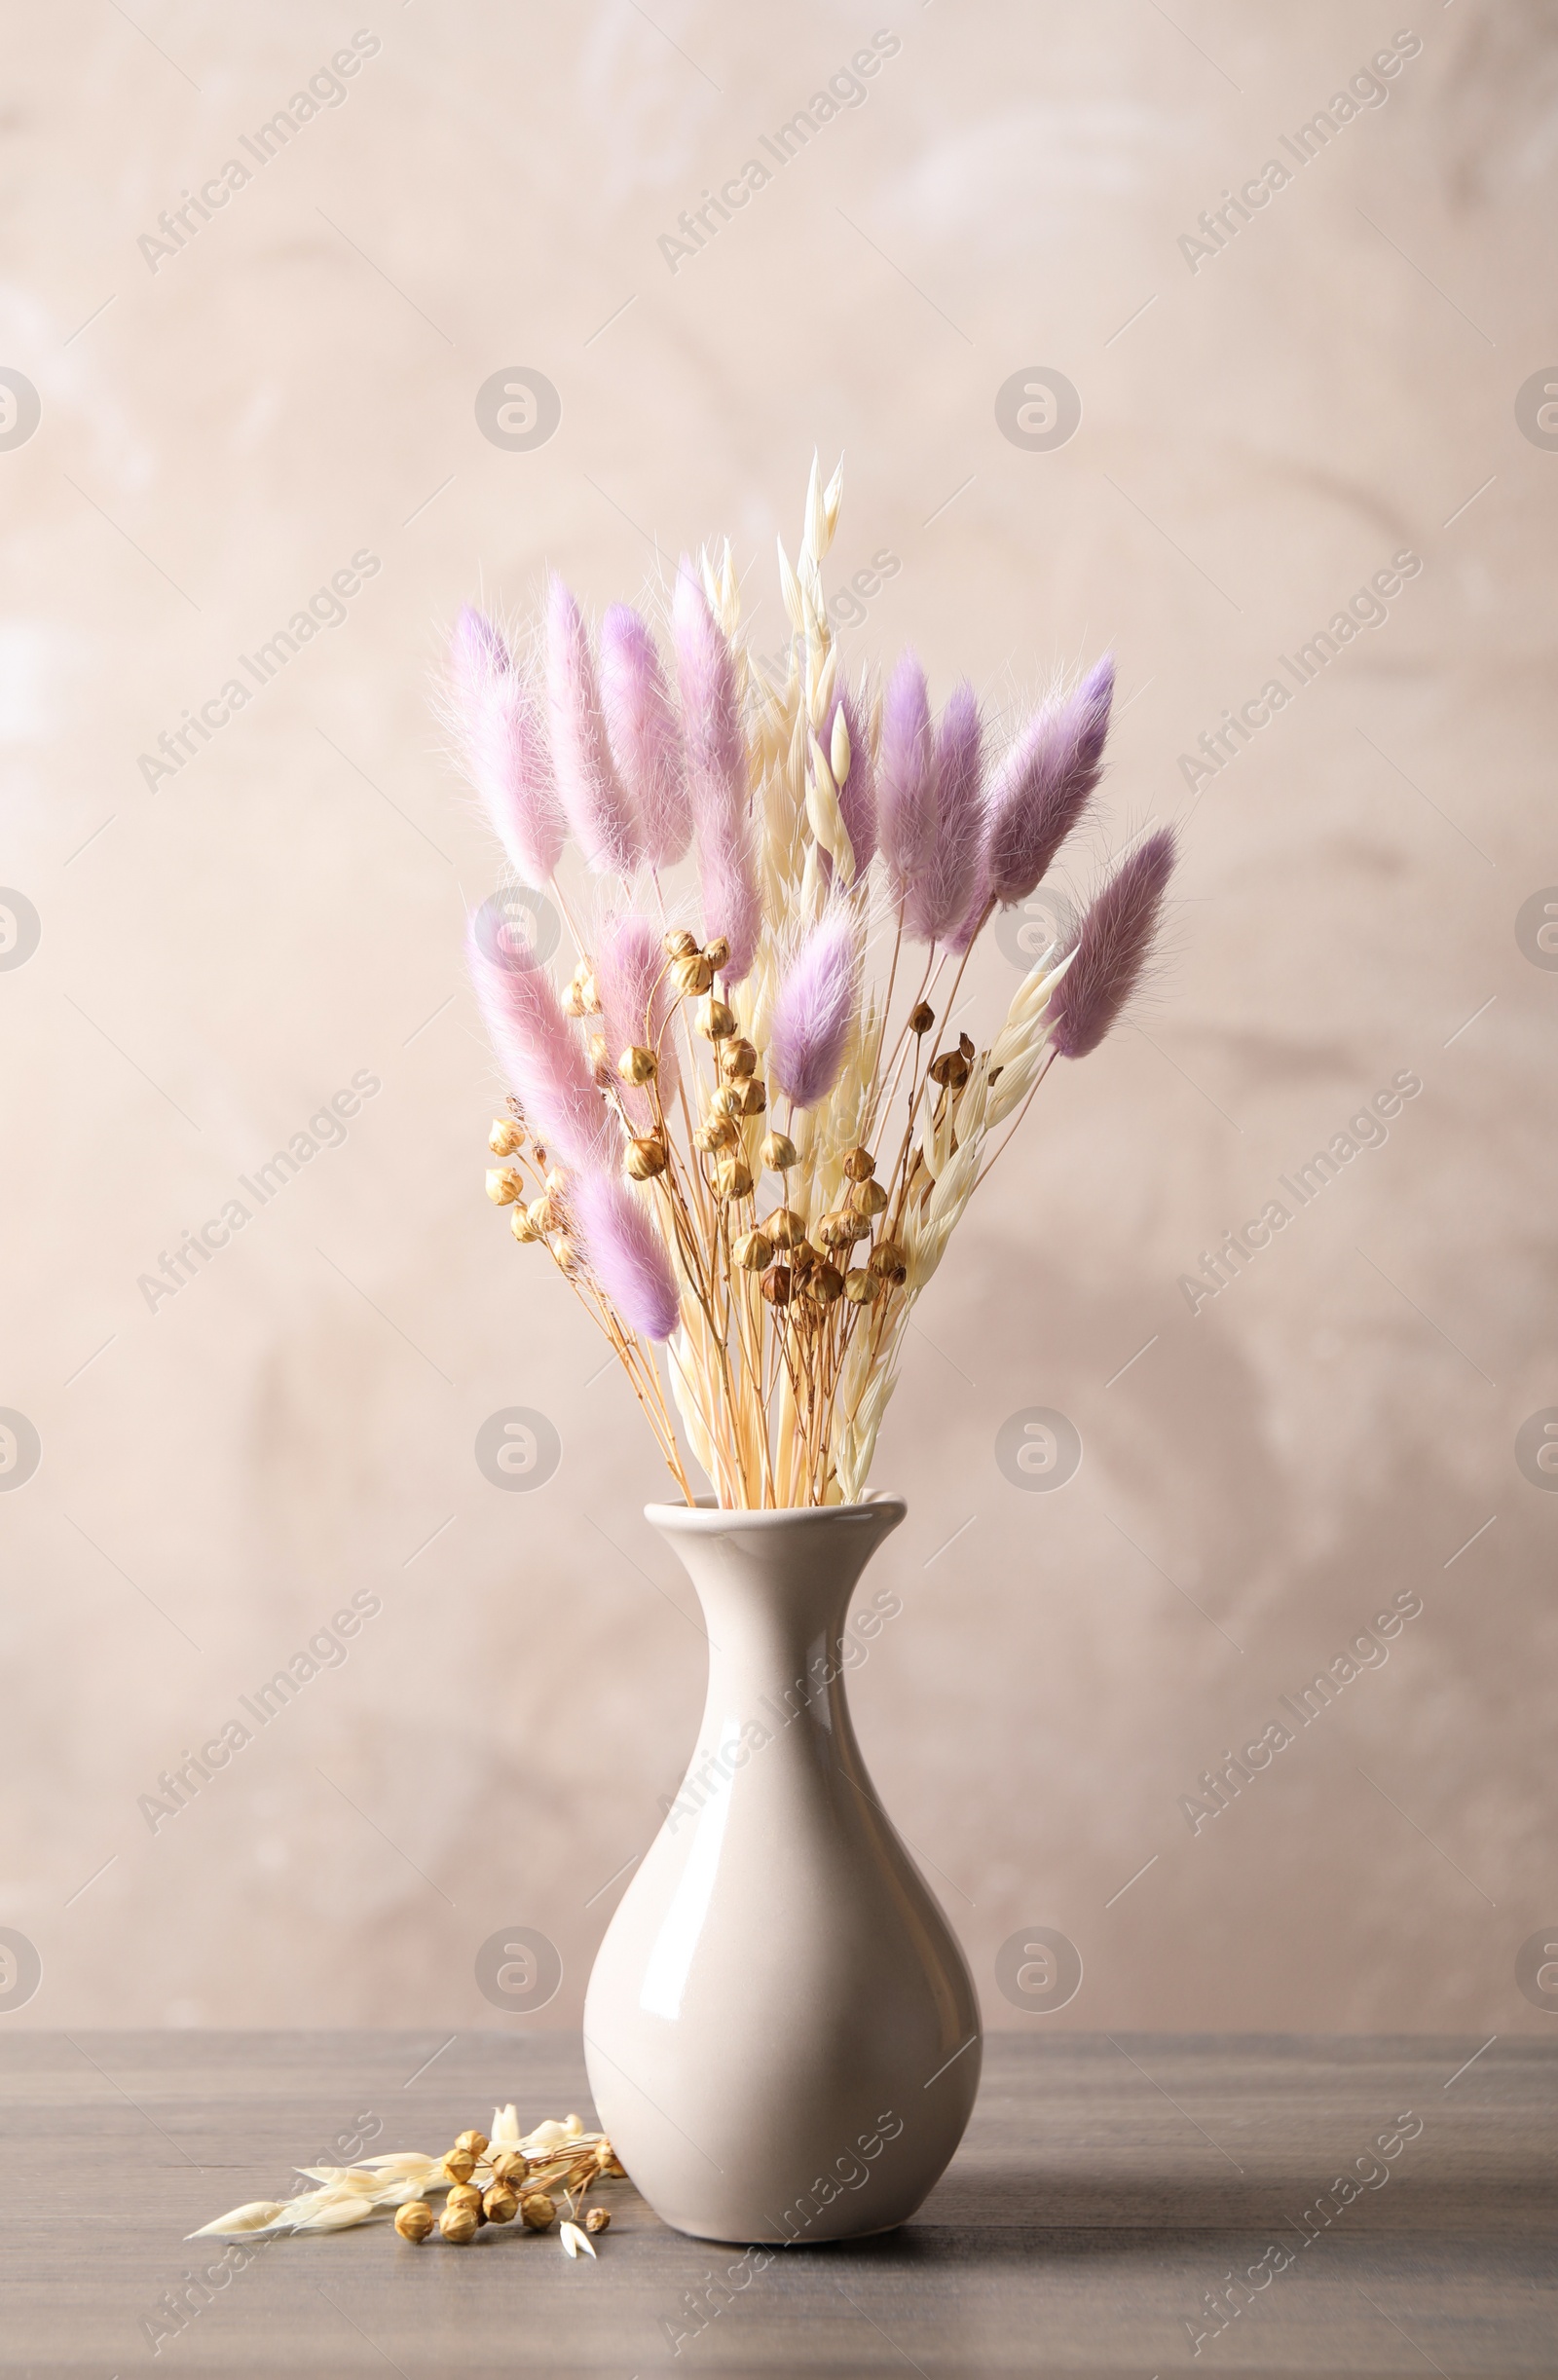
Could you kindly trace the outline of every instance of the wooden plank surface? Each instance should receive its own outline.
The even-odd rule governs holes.
[[[174,2329],[161,2300],[208,2261],[183,2235],[233,2205],[288,2193],[294,2162],[319,2163],[377,2116],[372,2146],[437,2149],[511,2097],[525,2119],[590,2108],[575,2042],[560,2035],[261,2034],[31,2032],[0,2037],[0,2367],[7,2375],[273,2374],[574,2374],[815,2375],[1126,2374],[1553,2374],[1558,2357],[1558,2040],[1502,2037],[1476,2057],[1477,2040],[995,2035],[965,2148],[920,2215],[897,2234],[858,2245],[785,2251],[732,2291],[710,2288],[736,2256],[678,2237],[624,2192],[597,2266],[570,2264],[554,2238],[489,2229],[467,2250],[407,2248],[385,2227],[271,2243]],[[1254,2267],[1261,2280],[1228,2304],[1228,2283]],[[1349,2205],[1331,2184],[1351,2171],[1358,2193]],[[1223,2289],[1222,2327],[1205,2305]]]

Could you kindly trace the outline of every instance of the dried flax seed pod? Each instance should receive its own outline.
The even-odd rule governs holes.
[[[735,1097],[737,1113],[745,1118],[763,1113],[767,1104],[766,1087],[760,1076],[739,1081],[727,1087]]]
[[[457,2138],[456,2147],[468,2152],[478,2160],[485,2155],[490,2143],[487,2135],[473,2129],[462,2133]]]
[[[842,1160],[842,1170],[852,1183],[863,1184],[871,1179],[875,1170],[875,1160],[872,1153],[862,1145],[856,1145],[847,1152]]]
[[[514,1168],[488,1169],[485,1175],[486,1194],[491,1202],[499,1206],[508,1205],[521,1196],[524,1186],[521,1173]]]
[[[702,1036],[712,1042],[719,1043],[730,1039],[736,1033],[736,1020],[733,1012],[724,1001],[711,994],[694,1015],[694,1028]]]
[[[715,1192],[722,1201],[736,1201],[750,1196],[754,1186],[752,1171],[737,1152],[727,1150],[720,1155],[716,1162]]]
[[[918,1037],[923,1037],[934,1026],[936,1020],[934,1010],[923,1000],[915,1005],[909,1018],[909,1029]]]
[[[533,2191],[522,2196],[519,2203],[520,2215],[526,2228],[539,2231],[548,2228],[554,2219],[556,2211],[553,2199],[545,2191]]]
[[[447,2205],[452,2208],[457,2207],[466,2208],[482,2219],[482,2191],[473,2181],[454,2184],[448,2194]]]
[[[629,1177],[637,1181],[651,1179],[665,1171],[668,1161],[668,1153],[664,1141],[657,1135],[652,1134],[630,1140],[625,1154],[624,1169]]]
[[[722,1149],[733,1146],[739,1137],[738,1127],[732,1118],[725,1113],[714,1112],[703,1125],[695,1129],[692,1137],[695,1146],[705,1154],[714,1154]]]
[[[512,2221],[518,2211],[519,2198],[514,2189],[505,2182],[495,2181],[484,2194],[482,2202],[484,2213],[489,2221],[501,2224]]]
[[[775,1265],[763,1274],[760,1284],[762,1296],[771,1305],[777,1308],[787,1307],[791,1302],[793,1283],[791,1271],[786,1265]]]
[[[699,947],[695,937],[686,927],[668,931],[663,938],[663,948],[668,958],[674,961],[697,955]]]
[[[971,1069],[970,1060],[959,1049],[943,1053],[932,1061],[929,1070],[931,1079],[945,1088],[959,1089],[967,1082]]]
[[[401,2238],[413,2244],[419,2244],[427,2239],[434,2227],[435,2217],[429,2206],[424,2200],[410,2200],[399,2208],[394,2218],[394,2228]]]
[[[510,1229],[515,1240],[522,1244],[534,1244],[542,1236],[533,1227],[527,1208],[522,1204],[516,1203],[510,1210]]]
[[[772,1130],[763,1139],[760,1150],[761,1163],[767,1171],[785,1173],[798,1163],[798,1154],[794,1143],[788,1135]]]
[[[678,991],[685,996],[698,996],[709,992],[714,977],[714,968],[702,953],[694,949],[691,953],[676,958],[672,963],[670,971],[672,980]]]
[[[612,2220],[611,2212],[607,2208],[598,2206],[589,2210],[584,2218],[584,2228],[591,2234],[599,2235],[609,2228]]]
[[[730,944],[724,936],[718,936],[704,947],[703,955],[715,972],[724,967],[730,955]]]
[[[470,2153],[457,2146],[445,2155],[442,2161],[442,2172],[453,2184],[468,2183],[475,2168],[476,2159]]]
[[[777,1247],[789,1249],[798,1246],[805,1242],[806,1230],[805,1219],[795,1210],[783,1207],[772,1211],[764,1220],[762,1228]]]
[[[523,1125],[512,1117],[500,1117],[492,1123],[488,1137],[488,1147],[495,1156],[503,1157],[514,1154],[524,1145],[525,1132]]]
[[[722,1076],[727,1081],[749,1078],[756,1072],[758,1053],[754,1044],[743,1036],[734,1036],[725,1041],[719,1052],[719,1066]]]
[[[644,1085],[654,1078],[658,1070],[658,1062],[655,1051],[644,1045],[632,1045],[621,1053],[616,1061],[616,1073],[626,1083],[636,1087]]]
[[[870,1306],[881,1291],[883,1284],[880,1277],[866,1269],[856,1267],[844,1275],[843,1291],[846,1298],[858,1306]]]
[[[854,1243],[857,1218],[843,1209],[824,1214],[816,1226],[816,1239],[823,1247],[831,1249],[846,1248]]]
[[[739,1238],[731,1246],[731,1261],[741,1269],[759,1274],[765,1272],[773,1258],[773,1244],[763,1231],[755,1229]]]
[[[809,1273],[803,1284],[803,1293],[814,1303],[824,1308],[831,1307],[837,1299],[843,1290],[843,1275],[833,1263],[822,1263]]]
[[[521,2152],[513,2149],[501,2153],[492,2161],[492,2171],[495,2184],[517,2184],[523,2182],[527,2169],[526,2160]]]
[[[466,2245],[474,2236],[479,2226],[478,2214],[468,2207],[463,2206],[447,2206],[439,2219],[438,2228],[443,2238],[454,2245]]]
[[[868,1261],[868,1269],[885,1283],[894,1285],[902,1285],[907,1280],[907,1262],[903,1249],[893,1241],[881,1241],[872,1250]]]
[[[883,1212],[889,1204],[888,1195],[879,1182],[867,1178],[855,1180],[849,1195],[849,1208],[857,1216],[870,1219]]]

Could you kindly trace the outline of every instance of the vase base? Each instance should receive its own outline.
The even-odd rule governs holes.
[[[676,2230],[680,2235],[719,2247],[772,2250],[839,2247],[886,2236],[898,2230],[910,2218],[906,2216],[894,2221],[866,2230],[825,2236],[812,2240],[797,2236],[776,2234],[759,2238],[729,2237],[720,2232],[695,2229],[686,2225],[668,2223],[667,2228]]]

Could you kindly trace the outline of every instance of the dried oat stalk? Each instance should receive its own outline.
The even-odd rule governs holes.
[[[467,2245],[485,2226],[519,2221],[521,2228],[540,2233],[553,2227],[560,2196],[568,2210],[558,2228],[561,2247],[570,2258],[597,2255],[592,2240],[611,2226],[611,2210],[591,2198],[604,2184],[627,2178],[606,2135],[585,2130],[577,2116],[546,2120],[522,2136],[514,2104],[495,2110],[491,2135],[468,2130],[441,2156],[409,2151],[379,2154],[354,2166],[295,2169],[315,2186],[284,2201],[248,2202],[188,2236],[236,2239],[340,2230],[390,2216],[397,2235],[414,2245],[435,2236],[451,2245]],[[445,2201],[441,2214],[428,2202],[440,2195]]]

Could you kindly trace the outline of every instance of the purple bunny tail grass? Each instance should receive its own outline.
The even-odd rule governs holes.
[[[870,743],[869,721],[858,693],[846,687],[835,693],[827,718],[826,731],[820,739],[825,756],[831,757],[835,724],[841,711],[850,742],[850,768],[845,782],[837,790],[839,811],[853,850],[856,881],[863,879],[878,846],[878,818],[875,771]]]
[[[1060,846],[1079,820],[1101,773],[1114,684],[1114,659],[1107,654],[1068,696],[1044,705],[1026,723],[991,788],[984,866],[991,896],[1005,906],[1024,900],[1043,878]]]
[[[1072,962],[1054,992],[1050,1013],[1052,1039],[1060,1056],[1082,1059],[1099,1045],[1140,978],[1155,938],[1163,898],[1177,856],[1174,829],[1167,827],[1154,832],[1130,854],[1092,904],[1084,919]]]
[[[859,955],[857,921],[849,908],[837,908],[824,914],[802,940],[779,986],[770,1018],[767,1055],[770,1078],[798,1110],[813,1106],[829,1095],[839,1074],[849,1043],[858,996]]]
[[[545,884],[555,870],[565,839],[565,823],[555,787],[543,722],[534,688],[515,667],[501,633],[485,616],[469,606],[463,608],[451,641],[447,706],[457,734],[464,772],[482,801],[511,863],[525,880],[538,887]]]
[[[636,912],[626,912],[610,921],[598,935],[593,955],[593,971],[600,997],[608,1058],[613,1067],[625,1049],[634,1046],[649,1046],[657,1050],[659,1097],[667,1107],[675,1097],[678,1069],[675,1036],[663,1030],[670,1008],[665,953],[659,932],[650,920]],[[651,1129],[654,1105],[649,1090],[620,1085],[620,1097],[633,1123],[642,1133]]]
[[[929,852],[918,874],[908,885],[905,926],[912,939],[929,943],[948,939],[981,905],[979,872],[984,814],[981,795],[982,732],[977,701],[972,686],[965,680],[949,695],[936,732],[936,819]]]
[[[623,1143],[620,1128],[594,1082],[585,1055],[544,968],[517,961],[510,965],[497,963],[482,948],[473,923],[467,937],[468,965],[481,1012],[507,1079],[537,1137],[569,1169],[599,1168],[616,1163]]]
[[[582,1172],[569,1189],[570,1211],[589,1270],[611,1306],[629,1329],[652,1341],[670,1339],[680,1321],[680,1299],[664,1241],[645,1204],[616,1173],[595,1171]]]
[[[895,667],[884,696],[877,786],[879,839],[896,894],[902,895],[928,861],[934,844],[936,822],[935,738],[931,721],[925,674],[912,651],[905,651]]]
[[[565,813],[590,869],[597,872],[630,875],[644,854],[640,820],[613,765],[586,626],[574,596],[560,579],[553,577],[548,594],[546,676],[554,768]]]
[[[607,611],[600,629],[600,682],[610,747],[620,779],[640,817],[646,856],[653,867],[670,867],[685,855],[692,833],[686,760],[681,731],[650,626],[636,610],[619,604]]]
[[[692,816],[695,830],[706,937],[723,936],[731,946],[723,974],[737,982],[751,969],[762,924],[750,813],[748,764],[734,660],[690,562],[683,558],[673,599],[673,625]]]

